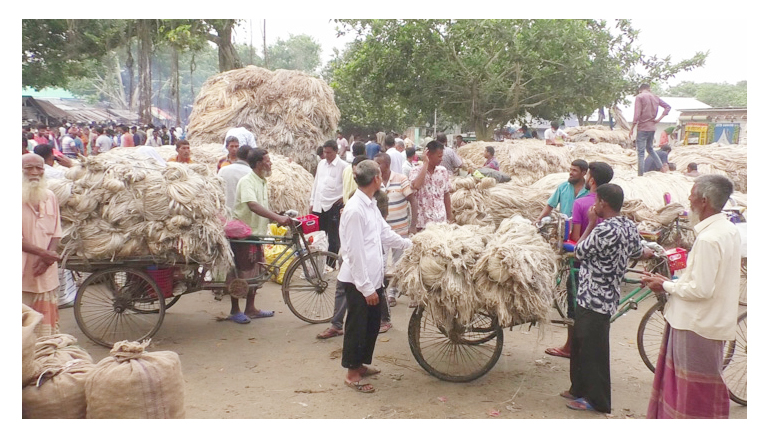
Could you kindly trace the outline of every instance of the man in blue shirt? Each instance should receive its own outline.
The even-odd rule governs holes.
[[[380,145],[376,141],[376,137],[373,133],[369,137],[369,142],[366,143],[366,154],[369,159],[373,160],[378,153],[383,152]]]
[[[662,165],[658,167],[654,160],[652,156],[647,156],[644,162],[644,172],[648,172],[652,171],[663,172],[664,165],[668,164],[668,156],[671,151],[671,147],[668,145],[663,145],[656,151]]]
[[[537,222],[541,221],[544,217],[549,216],[554,208],[558,207],[560,212],[570,217],[572,213],[573,204],[575,200],[589,193],[589,191],[585,184],[585,178],[588,168],[588,164],[585,160],[577,159],[572,162],[570,168],[569,177],[567,181],[559,185],[548,200],[547,204],[537,219]]]

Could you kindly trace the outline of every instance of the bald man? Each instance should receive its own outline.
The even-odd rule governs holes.
[[[43,315],[43,319],[36,329],[37,336],[58,334],[58,295],[59,287],[58,264],[59,256],[56,250],[62,234],[58,201],[52,191],[48,189],[44,175],[45,165],[43,158],[36,154],[26,154],[22,158],[22,302]]]

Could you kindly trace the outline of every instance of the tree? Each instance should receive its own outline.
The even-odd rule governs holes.
[[[278,39],[275,43],[268,48],[269,58],[269,68],[273,70],[278,69],[300,70],[307,72],[315,72],[321,64],[320,54],[321,50],[321,45],[308,35],[290,35],[287,40]]]
[[[240,20],[230,19],[212,19],[210,20],[201,20],[208,31],[206,34],[207,39],[217,45],[219,57],[219,71],[222,72],[244,67],[232,42],[232,32],[234,28]]]
[[[628,89],[637,88],[638,79],[660,80],[703,63],[705,54],[698,54],[692,59],[673,65],[666,59],[646,55],[632,45],[637,33],[627,20],[620,20],[612,32],[604,21],[588,20],[337,20],[342,26],[340,33],[354,32],[359,44],[353,45],[347,62],[339,68],[347,72],[334,76],[351,81],[339,87],[355,87],[365,82],[375,100],[402,98],[407,107],[416,108],[423,114],[431,114],[435,108],[456,123],[472,124],[479,139],[490,139],[494,128],[528,115],[553,117],[574,113],[583,116],[602,106],[611,106],[624,96]]]
[[[693,97],[713,107],[747,107],[747,81],[740,81],[735,84],[721,83],[696,83],[689,81],[685,81],[664,91],[666,95],[675,96]]]

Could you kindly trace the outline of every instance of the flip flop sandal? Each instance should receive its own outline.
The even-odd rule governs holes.
[[[370,383],[363,383],[359,381],[353,382],[349,382],[345,380],[345,385],[359,392],[364,393],[373,393],[375,390]],[[368,386],[368,388],[365,387]]]
[[[321,333],[316,336],[316,338],[321,339],[327,339],[332,338],[337,336],[341,336],[345,333],[344,332],[343,330],[339,330],[332,327],[328,328]]]
[[[391,329],[393,325],[389,322],[384,322],[380,324],[379,333],[384,333]]]
[[[568,353],[564,352],[561,348],[547,348],[545,351],[546,354],[553,356],[565,358],[570,358],[570,353]]]
[[[578,398],[566,404],[568,408],[575,410],[584,411],[597,411],[583,398]]]
[[[250,323],[250,318],[243,313],[241,311],[240,313],[232,314],[228,316],[226,320],[229,320],[235,322],[235,323],[244,324]]]
[[[365,371],[361,373],[361,377],[367,377],[375,375],[380,373],[381,371],[375,368],[371,367],[366,367]]]
[[[574,396],[567,390],[568,391],[564,391],[559,394],[562,397],[573,401],[574,400],[578,399]]]
[[[268,311],[260,310],[258,313],[247,315],[250,319],[253,319],[270,317],[274,316],[274,311]]]

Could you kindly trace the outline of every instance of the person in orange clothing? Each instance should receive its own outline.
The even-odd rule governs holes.
[[[189,164],[194,163],[191,159],[191,152],[189,142],[186,140],[179,140],[176,145],[177,156],[168,160],[168,162],[175,162]]]
[[[226,142],[227,147],[228,155],[219,160],[217,167],[217,171],[224,167],[236,162],[238,160],[237,153],[240,145],[238,138],[234,136],[226,137]]]

